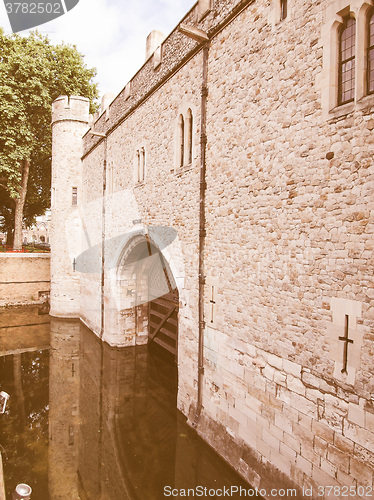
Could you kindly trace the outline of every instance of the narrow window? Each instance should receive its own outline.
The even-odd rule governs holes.
[[[350,18],[346,20],[340,33],[339,46],[339,104],[344,104],[354,100],[355,84],[355,42],[356,26],[355,19]]]
[[[140,175],[141,161],[140,152],[141,151],[137,150],[136,155],[137,156],[136,161],[136,165],[135,182],[140,182]]]
[[[183,115],[180,115],[178,123],[179,141],[179,166],[182,167],[184,163],[184,120]]]
[[[76,206],[77,204],[77,187],[72,187],[72,206]]]
[[[140,183],[144,182],[145,176],[145,149],[143,146],[142,148],[136,151],[136,160],[135,177],[135,181],[136,183]]]
[[[143,182],[145,177],[145,149],[143,148],[141,148],[140,153],[140,165],[139,178],[139,182]]]
[[[374,12],[372,12],[369,18],[368,29],[368,45],[367,66],[367,90],[368,94],[374,93]]]
[[[112,194],[113,193],[114,183],[113,175],[114,177],[113,166],[111,163],[109,163],[107,169],[107,192],[108,194]]]
[[[287,0],[281,0],[280,4],[281,10],[280,20],[282,21],[282,20],[286,19],[287,15]]]
[[[192,113],[191,109],[188,109],[186,117],[187,135],[187,148],[188,146],[187,155],[187,164],[191,165],[192,163],[192,149],[193,129],[193,120]]]

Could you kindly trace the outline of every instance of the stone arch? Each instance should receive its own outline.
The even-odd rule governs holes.
[[[157,242],[146,232],[134,235],[125,245],[118,260],[116,279],[119,329],[125,334],[127,345],[156,344],[173,355],[175,362],[177,358],[177,351],[179,292],[176,279],[172,271],[172,267]]]

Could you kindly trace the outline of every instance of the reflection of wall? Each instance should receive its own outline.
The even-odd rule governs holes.
[[[50,329],[49,325],[50,319],[48,315],[44,314],[41,306],[29,306],[16,309],[16,314],[14,308],[3,308],[0,312],[0,346],[0,356],[23,352],[48,349],[50,340]]]
[[[3,473],[3,465],[1,451],[0,454],[0,500],[5,500],[5,489]]]
[[[106,498],[137,498],[131,485],[132,481],[124,464],[121,450],[118,446],[132,429],[140,415],[144,414],[146,389],[145,385],[147,356],[145,347],[118,349],[112,349],[106,344],[100,344],[99,340],[87,329],[82,327],[81,364],[80,415],[81,419],[80,434],[79,471],[81,482],[80,497],[89,499]],[[120,431],[117,422],[121,422]]]
[[[87,328],[71,320],[53,320],[51,325],[49,493],[52,500],[115,500],[125,500],[162,499],[165,485],[176,487],[194,487],[200,484],[208,486],[238,484],[238,479],[208,448],[185,423],[182,414],[177,420],[176,397],[176,367],[164,361],[145,346],[125,348],[112,348],[102,342]]]
[[[53,319],[51,323],[50,379],[50,425],[49,429],[50,435],[49,458],[49,493],[52,500],[78,499],[78,460],[79,444],[78,437],[79,415],[79,390],[80,370],[79,357],[80,323],[76,321],[59,320]]]

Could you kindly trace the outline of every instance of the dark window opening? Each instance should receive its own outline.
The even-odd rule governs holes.
[[[184,119],[182,115],[180,115],[179,122],[179,154],[180,156],[179,161],[179,165],[181,168],[184,164]]]
[[[77,205],[77,187],[73,187],[72,190],[72,205],[75,206]]]
[[[140,151],[140,165],[139,178],[139,182],[143,182],[145,178],[145,150],[143,147]]]
[[[285,19],[286,19],[287,15],[287,0],[281,0],[281,12],[280,19],[281,21]]]
[[[354,100],[355,84],[355,46],[356,24],[355,19],[350,18],[346,20],[340,33],[339,42],[339,104],[344,104]]]
[[[187,113],[187,134],[188,132],[187,143],[188,149],[187,154],[188,158],[187,159],[188,164],[192,164],[192,147],[193,127],[193,123],[192,112],[190,108]]]

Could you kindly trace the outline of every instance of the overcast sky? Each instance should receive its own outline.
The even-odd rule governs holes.
[[[89,67],[96,67],[98,71],[96,80],[99,84],[100,95],[106,92],[111,91],[117,94],[125,85],[143,64],[145,59],[145,44],[146,38],[150,31],[157,29],[168,35],[181,19],[194,4],[196,0],[80,0],[77,6],[61,17],[37,28],[42,34],[47,35],[55,43],[64,42],[77,45],[79,51],[85,55],[85,61]],[[5,9],[4,2],[0,0],[0,24],[4,29],[6,33],[12,33]]]

